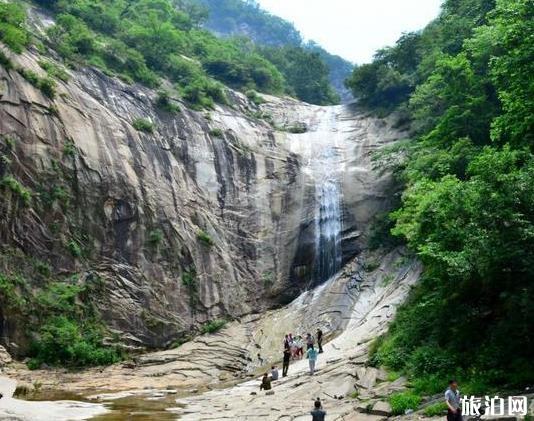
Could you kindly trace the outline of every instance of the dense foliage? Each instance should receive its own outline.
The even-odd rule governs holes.
[[[184,98],[193,104],[210,107],[214,102],[226,102],[223,86],[212,80],[210,76],[234,88],[250,87],[264,92],[282,93],[286,85],[281,74],[270,62],[254,51],[247,50],[245,54],[241,43],[230,40],[221,40],[198,27],[203,17],[189,3],[169,0],[102,1],[90,0],[43,2],[56,13],[56,24],[47,32],[56,50],[71,63],[88,62],[107,71],[118,74],[126,80],[135,80],[150,86],[158,86],[158,75],[163,75],[176,83]]]
[[[29,44],[29,35],[25,28],[25,23],[26,17],[24,9],[20,5],[12,3],[0,3],[0,40],[14,51],[19,53]]]
[[[326,105],[339,102],[339,98],[334,92],[332,87],[346,99],[350,99],[350,94],[343,85],[343,81],[349,76],[353,66],[349,62],[338,56],[331,54],[313,42],[304,43],[298,30],[290,23],[263,10],[255,0],[199,0],[210,13],[205,26],[217,33],[228,36],[246,36],[258,45],[264,47],[259,50],[277,66],[288,82],[290,93],[307,102]],[[311,84],[310,88],[305,88],[305,84]]]
[[[309,103],[326,105],[327,104],[334,104],[339,102],[339,97],[330,85],[330,82],[328,78],[329,70],[318,52],[312,52],[299,46],[287,46],[283,47],[262,47],[260,51],[272,62],[277,66],[285,77],[291,89],[290,93],[297,97]]]
[[[407,143],[407,158],[400,169],[405,187],[402,203],[390,216],[395,225],[391,232],[405,239],[426,266],[423,278],[406,305],[402,307],[388,335],[375,343],[373,362],[407,372],[414,378],[420,392],[434,393],[440,390],[446,377],[458,376],[474,394],[488,392],[492,385],[523,386],[534,380],[534,343],[531,333],[534,329],[534,92],[534,5],[532,0],[447,0],[439,18],[420,33],[404,35],[395,46],[379,52],[373,63],[357,68],[348,83],[367,106],[378,108],[403,110],[411,118],[414,141]]]
[[[24,332],[31,340],[30,360],[27,365],[31,368],[39,368],[42,364],[78,367],[109,364],[118,361],[123,357],[117,347],[104,345],[103,340],[105,330],[93,303],[101,293],[102,285],[101,280],[94,275],[81,279],[76,276],[60,279],[54,278],[50,266],[41,260],[30,258],[15,250],[3,249],[0,253],[0,314],[6,315],[11,313],[24,315]],[[17,271],[9,270],[14,266],[18,266]]]
[[[223,84],[236,89],[257,91],[275,94],[292,94],[303,100],[320,104],[332,103],[337,100],[328,82],[328,69],[317,55],[301,48],[291,67],[284,63],[270,61],[268,55],[245,38],[218,38],[200,27],[207,17],[208,9],[200,0],[130,0],[108,1],[86,0],[65,1],[34,0],[55,13],[56,24],[47,30],[52,47],[62,55],[69,64],[88,63],[129,82],[136,81],[151,87],[158,87],[160,76],[164,76],[176,84],[177,91],[192,105],[201,108],[212,107],[214,102],[227,103]],[[28,41],[24,36],[23,26],[24,14],[19,6],[9,5],[18,9],[6,23],[9,32],[0,25],[0,35],[13,45],[13,49],[20,51]],[[301,66],[303,59],[313,72],[301,76],[295,69]],[[301,87],[310,81],[311,76],[314,90],[305,90]],[[279,18],[282,26],[293,27]],[[284,61],[292,59],[289,55]],[[269,16],[268,22],[275,17]]]

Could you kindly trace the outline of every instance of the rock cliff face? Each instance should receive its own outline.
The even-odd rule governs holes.
[[[401,136],[387,121],[369,117],[351,106],[317,107],[286,99],[268,98],[260,109],[238,93],[230,93],[232,105],[206,112],[193,111],[180,103],[181,113],[166,112],[156,107],[157,92],[138,86],[130,86],[90,68],[71,72],[70,82],[58,82],[56,99],[51,101],[13,69],[0,68],[0,124],[1,148],[0,178],[8,172],[33,192],[31,206],[24,207],[14,193],[6,188],[1,189],[0,216],[0,243],[5,247],[22,249],[25,254],[50,261],[55,272],[76,273],[85,278],[101,278],[105,292],[97,304],[105,322],[125,340],[142,346],[162,347],[189,331],[191,327],[217,317],[237,317],[289,301],[317,280],[312,277],[317,258],[317,171],[324,156],[315,156],[320,149],[332,151],[328,167],[334,172],[339,188],[341,261],[345,262],[362,248],[370,221],[386,202],[389,177],[372,170],[371,152]],[[0,310],[0,342],[8,346],[17,340],[17,318]],[[16,65],[42,74],[37,51],[14,57],[3,49]],[[132,124],[138,119],[151,120],[152,132],[137,131]],[[53,193],[64,192],[69,200],[47,200]],[[306,133],[291,133],[286,129],[305,125]]]

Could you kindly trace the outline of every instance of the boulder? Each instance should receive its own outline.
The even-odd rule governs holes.
[[[392,415],[392,409],[389,403],[388,403],[384,401],[377,401],[373,406],[369,413],[373,415],[377,415],[384,416],[388,417]]]
[[[378,369],[371,367],[358,367],[356,370],[356,375],[358,379],[356,385],[363,388],[368,389],[372,388],[376,384]]]
[[[0,345],[0,367],[2,367],[12,362],[12,359],[10,355],[4,347]]]

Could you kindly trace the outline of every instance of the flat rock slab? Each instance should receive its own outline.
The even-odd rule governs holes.
[[[356,370],[356,374],[358,378],[356,384],[360,387],[367,389],[373,388],[376,383],[378,372],[377,368],[369,367],[358,367]]]
[[[392,415],[392,409],[389,403],[388,403],[384,401],[379,401],[375,403],[370,411],[370,414],[375,415],[388,417]]]

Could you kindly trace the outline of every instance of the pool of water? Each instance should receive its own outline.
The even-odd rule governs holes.
[[[178,397],[177,393],[170,394],[164,393],[164,396],[157,396],[158,393],[139,394],[117,398],[112,400],[105,399],[89,399],[85,397],[93,395],[89,392],[86,396],[80,394],[72,392],[57,390],[45,390],[30,394],[29,396],[20,396],[17,398],[35,401],[50,401],[69,400],[96,403],[101,403],[110,411],[105,414],[92,418],[92,420],[105,421],[144,420],[165,421],[179,419],[177,414],[167,410],[169,408],[176,408],[180,406],[175,401]]]

